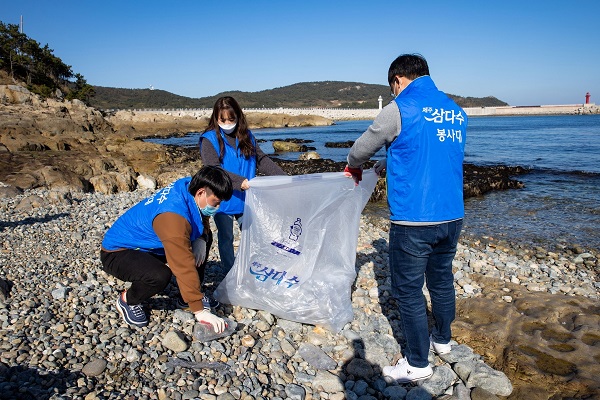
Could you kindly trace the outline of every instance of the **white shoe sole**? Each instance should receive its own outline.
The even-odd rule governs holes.
[[[451,351],[450,347],[443,350],[438,350],[438,349],[432,342],[429,349],[434,352],[438,355],[440,355],[449,354]],[[443,346],[445,346],[444,344]]]
[[[413,378],[405,377],[397,379],[392,376],[388,374],[387,375],[384,369],[383,374],[383,375],[389,378],[394,380],[398,383],[413,383],[428,379],[429,378],[433,375],[433,369],[428,375],[416,378]]]
[[[436,344],[432,341],[431,336],[430,339],[430,351],[432,351],[439,355],[442,355],[447,354],[451,352],[451,346],[448,342],[448,344],[438,344],[438,346],[444,346],[444,349],[441,350],[437,348]]]
[[[429,378],[433,375],[433,373],[427,376],[409,380],[408,378],[406,379],[399,379],[395,381],[398,383],[413,383],[428,379]]]

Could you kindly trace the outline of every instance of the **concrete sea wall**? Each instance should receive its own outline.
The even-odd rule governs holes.
[[[470,116],[498,116],[521,115],[558,115],[581,114],[596,114],[600,113],[600,106],[593,104],[575,104],[571,105],[557,105],[523,106],[485,107],[476,107],[464,108],[465,112]],[[296,116],[301,115],[315,115],[334,120],[373,120],[381,110],[377,109],[343,109],[321,108],[259,108],[257,109],[244,109],[244,113],[283,114]],[[209,118],[213,109],[137,109],[132,111],[137,114],[159,114],[184,117],[185,116],[197,118]]]
[[[485,116],[530,115],[553,115],[576,114],[600,113],[600,107],[593,104],[574,104],[572,105],[552,105],[530,106],[515,106],[493,107],[473,107],[464,109],[468,116]]]

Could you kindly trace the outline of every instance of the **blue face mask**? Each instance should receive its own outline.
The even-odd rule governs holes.
[[[206,195],[206,192],[204,193],[207,204],[204,208],[197,207],[202,215],[209,217],[215,215],[218,210],[218,205],[217,207],[209,205],[208,203]]]
[[[212,205],[207,205],[207,206],[201,209],[199,209],[201,213],[205,216],[209,217],[214,215],[218,211],[218,207],[210,206]]]

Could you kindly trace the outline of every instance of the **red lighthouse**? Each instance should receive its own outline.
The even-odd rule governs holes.
[[[585,96],[585,104],[589,104],[589,101],[591,96],[589,92],[587,92]]]

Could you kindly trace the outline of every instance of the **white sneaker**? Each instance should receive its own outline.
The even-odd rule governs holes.
[[[393,378],[399,383],[407,383],[414,382],[426,379],[432,376],[433,372],[431,365],[423,368],[418,368],[410,366],[405,358],[401,358],[395,366],[387,366],[383,368],[383,375]]]
[[[430,335],[430,350],[433,351],[439,355],[447,354],[451,352],[451,347],[450,343],[445,344],[435,343]]]

